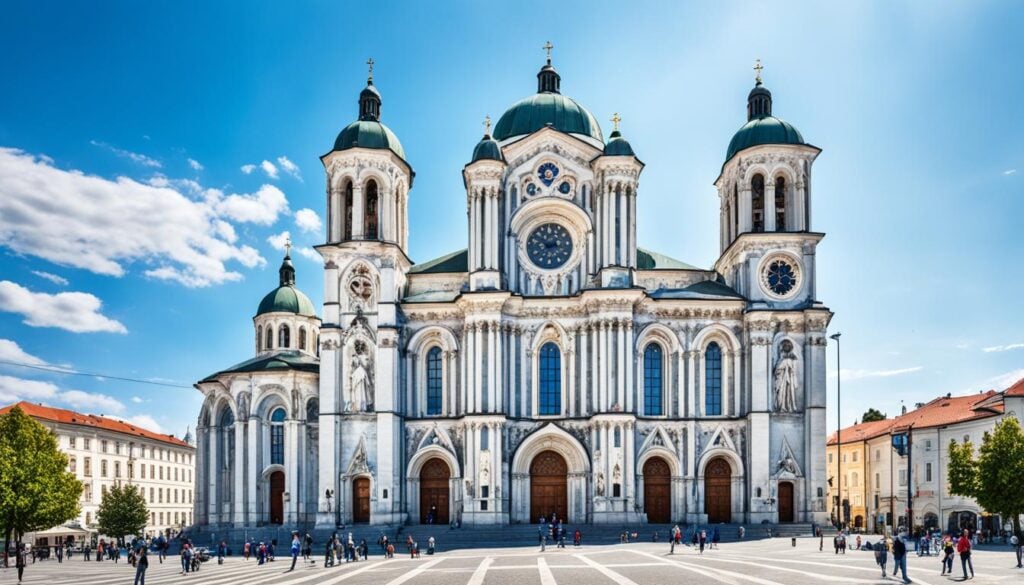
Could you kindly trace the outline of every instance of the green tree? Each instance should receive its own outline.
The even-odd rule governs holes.
[[[103,497],[97,512],[97,520],[99,533],[118,538],[122,538],[128,535],[137,535],[143,532],[147,523],[149,515],[141,488],[130,484],[124,486],[116,484],[108,489]]]
[[[57,526],[75,518],[79,513],[79,499],[82,493],[82,484],[67,470],[68,462],[67,456],[59,450],[56,435],[16,406],[7,413],[0,416],[0,529],[8,542],[13,538],[20,548],[23,534]]]
[[[969,441],[959,445],[951,441],[949,453],[950,459],[948,475],[951,494],[974,498],[983,509],[997,513],[1013,522],[1015,533],[1020,533],[1019,517],[1024,511],[1024,492],[1020,488],[1020,480],[1024,475],[1024,432],[1016,418],[1009,416],[996,423],[992,433],[985,433],[976,459],[973,446]]]
[[[864,414],[861,419],[862,424],[863,423],[885,420],[886,416],[875,408],[869,408]]]

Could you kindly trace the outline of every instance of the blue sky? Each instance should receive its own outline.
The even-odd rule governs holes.
[[[1024,311],[1021,307],[1024,146],[1020,112],[1024,11],[1016,2],[840,3],[651,2],[365,3],[7,2],[0,30],[0,358],[187,386],[155,386],[103,378],[61,375],[0,365],[0,397],[30,399],[128,418],[178,434],[195,421],[201,399],[190,383],[252,355],[251,318],[261,297],[275,286],[280,255],[270,240],[287,230],[301,251],[321,241],[324,206],[321,155],[329,150],[338,131],[355,117],[367,57],[373,55],[384,120],[399,136],[418,175],[410,199],[411,257],[420,262],[465,246],[465,213],[461,171],[482,131],[481,122],[534,91],[544,41],[551,39],[563,89],[593,112],[609,133],[612,112],[621,113],[623,132],[645,163],[638,204],[640,245],[700,266],[711,266],[717,254],[717,201],[713,186],[730,137],[743,122],[754,57],[762,58],[776,114],[797,126],[808,141],[824,149],[814,170],[813,228],[828,233],[818,252],[818,296],[837,313],[830,329],[843,332],[844,425],[871,405],[889,413],[943,393],[977,392],[1024,376]],[[319,264],[299,253],[298,285],[319,304],[323,293]]]

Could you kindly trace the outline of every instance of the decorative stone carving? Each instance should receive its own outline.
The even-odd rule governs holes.
[[[790,413],[796,411],[796,399],[799,389],[798,361],[791,341],[787,339],[780,342],[779,355],[774,372],[774,390],[775,394],[774,407],[777,412]]]
[[[598,497],[603,497],[605,494],[605,478],[603,472],[597,472],[597,478],[596,483],[595,492]]]

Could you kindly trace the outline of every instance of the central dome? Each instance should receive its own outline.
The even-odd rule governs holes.
[[[582,106],[572,99],[560,94],[560,77],[551,65],[550,56],[547,63],[538,74],[538,93],[521,100],[509,108],[500,118],[494,130],[493,137],[499,141],[518,136],[524,136],[549,126],[561,132],[587,137],[597,141],[603,146],[604,142],[602,133],[596,119]]]

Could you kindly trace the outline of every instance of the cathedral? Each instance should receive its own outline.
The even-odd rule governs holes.
[[[253,319],[255,356],[195,384],[206,397],[198,419],[195,518],[199,526],[244,527],[280,524],[326,528],[351,524],[456,523],[469,526],[533,522],[553,514],[572,523],[826,522],[826,329],[833,313],[817,299],[815,249],[824,234],[811,229],[811,168],[821,149],[806,142],[794,126],[773,115],[773,98],[759,75],[747,99],[746,121],[732,137],[715,183],[720,207],[720,256],[711,268],[699,268],[638,246],[636,214],[644,165],[616,124],[607,139],[592,113],[561,91],[561,77],[551,63],[550,47],[534,93],[510,106],[476,144],[462,172],[466,195],[467,247],[421,264],[410,260],[408,204],[416,175],[396,134],[381,121],[382,95],[370,78],[359,96],[358,119],[342,129],[322,161],[326,178],[327,240],[316,248],[323,259],[324,301],[321,311],[295,285],[295,268],[286,254],[277,287],[262,299]]]

